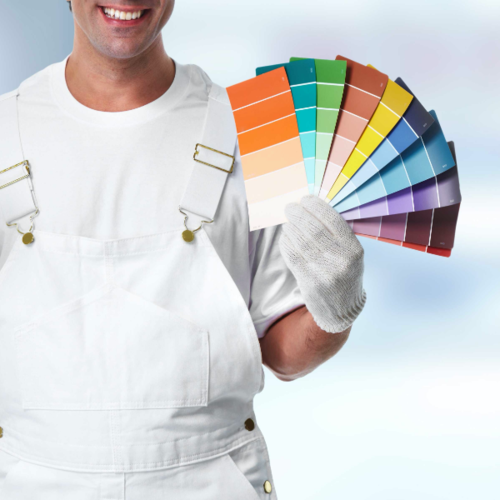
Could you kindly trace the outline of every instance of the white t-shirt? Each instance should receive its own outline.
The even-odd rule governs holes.
[[[200,141],[211,82],[206,73],[197,65],[176,63],[176,72],[172,85],[162,96],[146,105],[129,111],[107,112],[92,110],[74,99],[67,86],[65,76],[67,57],[63,61],[51,65],[22,82],[18,99],[19,124],[25,158],[30,161],[34,188],[40,212],[36,220],[36,228],[47,231],[103,239],[125,238],[160,233],[178,226],[183,217],[177,209],[193,166],[192,158],[195,144]],[[278,245],[281,226],[249,232],[247,205],[239,154],[237,150],[235,170],[230,174],[213,224],[204,227],[247,304],[259,335],[263,336],[269,325],[284,314],[304,304],[295,279],[282,259]],[[0,267],[5,261],[15,238],[21,237],[16,230],[1,223],[0,228]]]

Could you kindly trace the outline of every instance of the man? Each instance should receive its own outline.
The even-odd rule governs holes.
[[[193,155],[195,144],[218,128],[217,122],[203,127],[211,105],[230,110],[225,92],[198,67],[175,62],[164,50],[161,33],[172,13],[175,0],[72,0],[75,32],[73,52],[63,61],[52,65],[23,82],[18,90],[0,97],[0,109],[11,110],[0,116],[0,179],[18,161],[28,174],[37,208],[36,218],[18,221],[17,229],[2,224],[0,272],[0,496],[1,500],[180,499],[192,500],[276,498],[266,446],[253,412],[253,396],[263,388],[262,362],[282,381],[301,378],[338,352],[347,339],[352,324],[364,306],[362,247],[341,217],[323,201],[310,195],[286,207],[287,224],[250,233],[239,152],[236,146],[234,169],[228,176],[213,222],[203,222],[192,213],[184,220],[183,202],[197,176]],[[0,203],[6,223],[14,190],[23,183],[0,185]],[[191,243],[180,238],[184,228],[195,230]]]

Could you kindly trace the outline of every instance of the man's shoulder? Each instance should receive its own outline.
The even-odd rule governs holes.
[[[47,82],[51,70],[55,63],[53,63],[40,70],[23,80],[18,86],[18,87],[2,94],[0,94],[0,102],[4,100],[15,96],[18,94],[22,93],[23,95],[30,92],[34,90],[38,90],[40,86]]]
[[[203,88],[209,98],[215,99],[229,105],[230,103],[225,87],[219,84],[210,77],[205,69],[196,64],[186,64],[186,66],[189,71],[192,85],[199,88]]]

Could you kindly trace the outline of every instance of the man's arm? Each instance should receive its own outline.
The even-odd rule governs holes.
[[[337,353],[347,340],[353,323],[364,307],[366,295],[362,285],[364,251],[352,230],[340,214],[327,203],[316,196],[306,194],[299,203],[289,203],[285,209],[288,222],[284,224],[279,243],[282,256],[298,283],[305,305],[282,318],[270,327],[261,342],[263,363],[271,369],[279,379],[286,381],[294,380],[307,374]]]
[[[347,341],[351,327],[340,333],[332,334],[321,329],[316,323],[308,309],[304,306],[293,311],[276,322],[268,329],[267,333],[260,341],[263,359],[263,363],[282,381],[292,381],[304,376],[335,355]]]

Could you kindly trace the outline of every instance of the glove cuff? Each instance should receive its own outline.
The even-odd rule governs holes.
[[[343,312],[341,316],[330,318],[330,322],[324,317],[320,317],[308,308],[308,309],[317,325],[323,330],[330,333],[339,333],[344,331],[352,325],[363,309],[366,302],[366,293],[363,288],[361,294],[350,308]]]

